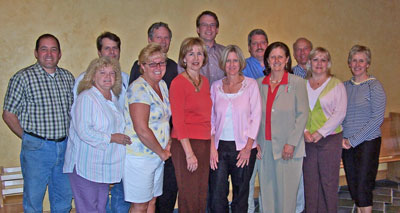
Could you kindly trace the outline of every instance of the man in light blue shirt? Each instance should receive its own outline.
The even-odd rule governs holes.
[[[268,46],[268,39],[267,35],[264,30],[260,29],[254,29],[249,33],[248,38],[248,49],[251,56],[246,59],[246,66],[244,70],[243,69],[243,74],[247,77],[256,79],[264,76],[264,72],[263,72],[265,68],[264,63],[264,53]],[[259,166],[259,162],[257,160],[254,167],[253,174],[250,181],[249,191],[248,206],[248,213],[254,213],[255,209],[254,200],[254,194],[255,178],[258,171]],[[262,212],[261,205],[259,212]]]
[[[303,79],[306,78],[307,72],[306,63],[307,65],[308,57],[313,47],[311,42],[307,39],[303,37],[301,37],[297,39],[293,45],[294,55],[294,57],[298,64],[294,67],[292,69],[294,74],[303,78]]]
[[[263,72],[265,68],[264,63],[264,53],[268,46],[268,39],[267,35],[264,30],[260,29],[254,29],[249,33],[248,38],[248,49],[251,56],[250,57],[246,59],[246,66],[244,70],[243,69],[243,74],[248,77],[256,79],[265,76]]]
[[[119,60],[120,56],[120,49],[121,41],[119,37],[115,34],[110,32],[105,32],[97,37],[96,44],[98,51],[98,56],[101,57],[105,56],[113,58]],[[124,201],[123,187],[122,182],[115,184],[111,191],[111,212],[128,212],[130,207],[130,203]],[[125,104],[125,99],[126,91],[128,87],[129,75],[124,72],[121,72],[122,78],[122,89],[118,101],[118,106],[122,112]],[[74,103],[78,95],[77,91],[79,83],[83,78],[85,74],[85,71],[76,78],[73,90],[74,96]],[[107,212],[110,212],[110,207],[108,202],[107,205]]]

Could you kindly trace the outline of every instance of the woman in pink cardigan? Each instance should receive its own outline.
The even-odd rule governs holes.
[[[257,83],[254,79],[245,77],[242,72],[245,66],[245,60],[239,47],[235,45],[229,45],[223,50],[219,63],[221,69],[224,70],[226,77],[213,83],[211,89],[211,97],[213,104],[211,122],[210,166],[211,166],[209,187],[211,212],[228,212],[229,206],[227,197],[229,190],[228,176],[231,175],[233,190],[232,212],[247,212],[248,205],[249,183],[253,170],[257,153],[257,144],[255,140],[259,128],[261,117],[261,104],[259,91]]]

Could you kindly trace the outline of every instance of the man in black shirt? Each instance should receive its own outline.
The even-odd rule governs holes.
[[[167,159],[165,162],[164,167],[163,190],[163,194],[157,198],[156,203],[156,212],[164,213],[173,213],[178,191],[175,173],[173,164],[171,158]],[[170,42],[172,37],[172,33],[167,24],[162,22],[156,22],[149,27],[148,32],[148,42],[151,43],[152,42],[160,44],[164,53],[168,53]],[[163,78],[169,88],[172,80],[178,75],[177,68],[177,64],[173,59],[167,58],[166,72]],[[129,85],[134,81],[141,75],[140,71],[140,67],[137,60],[133,64],[130,75],[129,81]]]
[[[168,24],[161,22],[156,22],[149,27],[148,32],[148,42],[150,43],[152,42],[160,44],[164,53],[167,53],[169,49],[170,42],[172,37],[172,33],[168,26]],[[169,89],[172,80],[176,77],[178,73],[177,70],[177,63],[173,60],[169,58],[167,58],[167,63],[166,72],[164,76],[163,75],[163,79],[166,83]],[[136,60],[133,65],[132,69],[131,70],[129,81],[129,85],[141,75],[140,71],[139,70],[140,68],[138,64],[138,61]]]

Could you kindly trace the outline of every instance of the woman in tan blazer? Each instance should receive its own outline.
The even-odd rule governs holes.
[[[300,181],[303,159],[305,155],[305,149],[303,132],[307,121],[308,113],[308,101],[305,81],[299,77],[289,74],[291,66],[291,60],[289,48],[283,42],[275,42],[268,46],[264,56],[264,62],[266,66],[266,76],[257,80],[259,86],[262,102],[262,119],[260,128],[257,139],[262,153],[260,164],[259,176],[260,184],[260,204],[263,212],[295,213],[297,192]]]

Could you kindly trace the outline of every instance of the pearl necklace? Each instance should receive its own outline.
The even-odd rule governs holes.
[[[270,76],[270,82],[274,84],[280,83],[282,80],[283,79],[277,80],[272,80]]]

